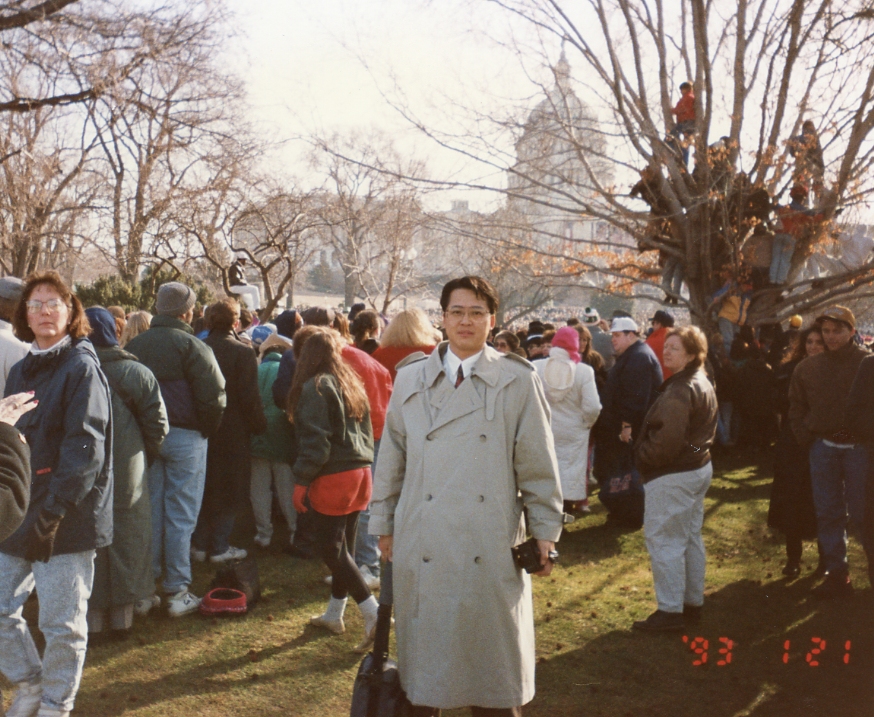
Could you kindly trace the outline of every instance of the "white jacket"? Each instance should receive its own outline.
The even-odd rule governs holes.
[[[8,322],[0,320],[0,398],[5,394],[5,386],[11,367],[26,356],[29,350],[30,346],[16,338],[12,330],[12,325]]]
[[[564,349],[552,347],[549,358],[534,363],[543,384],[546,397],[552,411],[552,428],[563,496],[566,501],[584,500],[587,496],[586,487],[589,434],[602,408],[596,386],[593,368],[584,363],[574,363]]]

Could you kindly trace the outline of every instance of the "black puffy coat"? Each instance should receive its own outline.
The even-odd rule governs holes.
[[[29,501],[30,472],[29,451],[28,447],[15,427],[4,423],[0,423],[0,541],[4,540],[16,530],[25,517]]]
[[[6,386],[6,395],[34,390],[39,406],[23,415],[16,424],[30,445],[32,474],[30,506],[24,521],[18,530],[0,545],[0,552],[19,557],[24,555],[26,538],[37,515],[44,508],[63,517],[55,540],[54,554],[70,554],[106,546],[112,542],[112,425],[109,388],[92,344],[86,337],[62,345],[46,354],[30,354],[12,367]]]

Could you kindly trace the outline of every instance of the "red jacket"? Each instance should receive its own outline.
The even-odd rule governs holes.
[[[390,373],[393,382],[396,378],[396,367],[403,359],[412,354],[420,351],[427,355],[431,354],[435,347],[435,346],[406,347],[408,346],[381,346],[373,352],[372,357],[386,367]]]
[[[814,213],[800,205],[796,206],[790,205],[786,206],[778,206],[776,211],[782,228],[780,231],[789,234],[796,239],[800,238],[804,230],[808,225],[820,222],[824,220],[824,214],[820,213]]]
[[[663,352],[666,335],[668,331],[668,327],[661,327],[652,332],[646,340],[646,344],[650,347],[655,354],[662,369],[664,381],[671,377],[672,371],[666,368],[663,361]]]
[[[364,387],[370,404],[370,414],[374,439],[379,441],[383,432],[387,408],[392,391],[392,378],[388,370],[381,364],[366,353],[351,346],[345,346],[342,351],[342,357],[355,371],[364,383]]]
[[[675,107],[671,112],[677,116],[677,123],[689,121],[693,121],[696,119],[694,101],[695,101],[694,91],[682,96]]]

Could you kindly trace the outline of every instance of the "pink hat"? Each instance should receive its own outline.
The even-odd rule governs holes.
[[[552,340],[551,345],[566,350],[573,363],[578,363],[582,360],[579,351],[579,334],[575,328],[567,326],[557,330]]]

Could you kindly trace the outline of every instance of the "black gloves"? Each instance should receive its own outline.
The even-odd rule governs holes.
[[[53,552],[55,537],[63,517],[42,509],[38,515],[28,534],[25,550],[24,559],[30,562],[48,562],[52,556]]]

